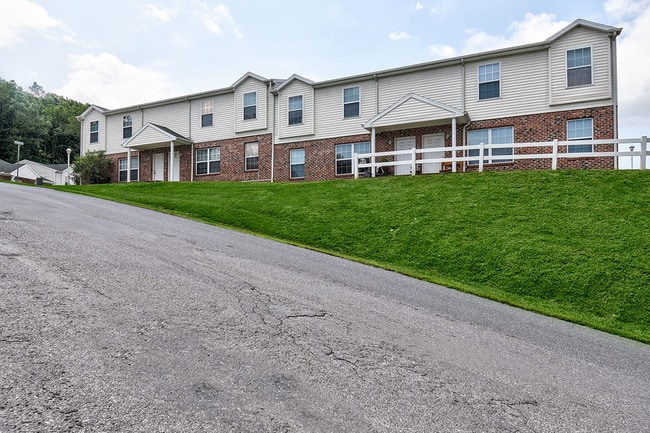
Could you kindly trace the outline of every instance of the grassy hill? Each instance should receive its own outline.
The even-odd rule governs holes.
[[[303,183],[241,183],[219,182],[175,183],[139,183],[59,187],[65,190],[137,205],[254,233],[382,267],[457,289],[649,343],[650,337],[650,172],[628,171],[532,171],[504,173],[483,173],[366,179]]]

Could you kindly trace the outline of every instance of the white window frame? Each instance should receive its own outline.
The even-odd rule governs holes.
[[[90,130],[90,135],[89,139],[90,139],[89,143],[98,143],[99,141],[99,121],[91,121],[89,126]]]
[[[201,102],[201,127],[210,127],[214,126],[214,104],[213,100],[207,100]]]
[[[351,86],[345,88],[342,90],[343,96],[343,119],[355,118],[359,118],[361,116],[360,107],[361,107],[360,102],[361,97],[360,86]],[[357,88],[357,100],[346,101],[346,90],[354,89]],[[356,103],[357,109],[357,113],[354,115],[346,115],[346,106],[351,105]]]
[[[304,122],[304,95],[296,95],[288,96],[287,100],[287,104],[288,124],[290,126],[302,125]],[[291,100],[294,98],[300,98],[300,109],[291,109]],[[300,122],[292,123],[291,118],[291,113],[300,111]]]
[[[593,85],[593,48],[590,46],[583,47],[566,50],[565,55],[565,61],[566,73],[565,77],[566,81],[566,88],[573,88],[585,86],[589,86]],[[584,65],[569,67],[568,63],[569,59],[569,53],[574,52],[578,50],[584,50],[589,48],[590,54],[590,61],[588,66]],[[569,82],[569,71],[584,68],[589,67],[590,74],[589,83],[570,85]]]
[[[365,142],[345,143],[335,145],[335,175],[353,175],[352,168],[353,167],[352,160],[355,153],[370,153],[370,141],[363,141]],[[349,148],[350,153],[349,157],[341,158],[338,157],[340,153],[343,154],[338,150],[343,146],[351,146],[350,150]],[[339,171],[339,162],[345,162],[349,161],[350,172]],[[366,169],[359,169],[359,173],[363,173]],[[364,149],[358,149],[362,146],[364,146]]]
[[[130,114],[123,116],[123,139],[127,139],[131,137],[132,136],[133,116]]]
[[[567,141],[578,140],[593,140],[593,118],[581,118],[579,119],[571,119],[567,121]],[[588,135],[571,136],[571,125],[579,122],[583,122],[588,120],[591,122],[590,134]],[[578,145],[568,145],[567,149],[567,153],[588,153],[593,152],[593,145],[580,144]]]
[[[296,149],[290,149],[290,179],[299,179],[305,177],[305,148],[298,148]],[[294,166],[302,166],[302,176],[294,176]],[[302,157],[301,160],[294,161],[294,155],[298,155],[301,153]]]
[[[245,171],[252,171],[259,170],[259,142],[251,142],[245,144]]]
[[[258,92],[254,91],[252,92],[248,92],[243,94],[242,99],[243,97],[243,119],[244,121],[255,120],[257,119],[257,93]],[[255,111],[254,116],[246,118],[246,108],[250,108],[248,107],[254,107]],[[254,104],[246,104],[246,97],[251,94],[254,95],[255,100]]]
[[[205,175],[218,174],[221,172],[220,161],[220,146],[208,148],[197,149],[196,154],[196,174],[199,176]],[[199,173],[199,164],[205,164],[205,173]],[[213,164],[218,162],[218,170],[212,170]]]
[[[500,62],[494,62],[492,63],[479,65],[477,66],[478,94],[478,100],[488,100],[501,98],[501,80],[501,74],[502,68]],[[486,84],[495,83],[496,81],[498,84],[498,95],[481,98],[481,84]],[[491,66],[495,66],[495,64],[498,68],[498,78],[494,80],[494,73],[495,72],[491,71],[489,79],[481,80],[481,68],[485,68]]]
[[[127,173],[128,158],[118,158],[118,182],[126,182],[128,178]],[[139,177],[139,157],[136,156],[131,158],[131,169],[130,181],[138,181]],[[124,178],[122,181],[122,176],[124,173]]]
[[[502,157],[514,154],[514,148],[489,149],[485,148],[484,161],[483,159],[484,164],[492,164],[509,163],[513,161],[513,159],[507,159]],[[467,131],[467,139],[468,145],[476,145],[474,144],[470,144],[470,135],[472,132],[487,131],[488,135],[488,141],[482,144],[486,145],[493,144],[493,132],[504,129],[511,129],[512,142],[514,143],[514,126],[505,126],[503,127],[485,128]],[[480,152],[478,149],[467,151],[467,156],[479,156]],[[479,165],[479,160],[469,160],[467,165]],[[511,153],[494,154],[494,151],[506,152],[509,149]]]

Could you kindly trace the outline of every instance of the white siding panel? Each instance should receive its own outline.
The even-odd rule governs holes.
[[[165,135],[151,127],[144,130],[136,137],[130,142],[130,146],[135,146],[144,145],[152,143],[165,143],[169,144],[170,141]]]
[[[234,106],[235,132],[241,133],[242,132],[260,130],[268,128],[267,118],[268,90],[265,84],[254,78],[248,78],[235,89]],[[244,93],[256,92],[257,98],[256,119],[244,120],[243,111],[243,99]]]
[[[191,106],[191,138],[195,143],[225,139],[235,137],[234,128],[234,120],[233,103],[234,93],[229,93],[208,98],[193,100]],[[208,127],[202,127],[201,117],[202,115],[202,102],[209,100],[213,101],[213,125]]]
[[[295,80],[281,90],[278,96],[279,100],[279,137],[284,138],[314,135],[314,90],[310,85],[299,80]],[[288,101],[289,97],[303,95],[303,123],[299,125],[288,125]]]
[[[610,40],[608,34],[583,28],[577,28],[570,32],[555,43],[549,51],[549,58],[551,70],[551,104],[567,104],[584,101],[612,98],[610,61]],[[591,47],[592,53],[592,71],[593,81],[592,85],[567,88],[566,77],[566,50]]]
[[[151,123],[163,126],[185,137],[189,137],[190,133],[190,102],[179,102],[172,104],[149,108],[144,109],[144,123]]]
[[[83,123],[83,131],[81,131],[82,137],[82,145],[83,153],[99,151],[106,151],[106,120],[104,115],[96,111],[92,111],[85,119]],[[94,121],[98,121],[99,132],[98,137],[98,142],[90,144],[90,123]]]
[[[379,81],[379,111],[382,111],[404,96],[409,93],[415,93],[433,100],[453,107],[458,109],[462,109],[462,68],[460,64],[428,70],[415,72],[401,75],[382,78]]]
[[[526,113],[536,113],[548,111],[548,57],[546,49],[482,62],[474,62],[466,64],[466,108],[472,120],[480,120],[493,118],[514,116]],[[478,67],[490,63],[500,63],[501,94],[499,98],[479,100]]]
[[[374,123],[374,127],[379,127],[393,125],[400,125],[404,124],[424,122],[441,119],[450,119],[451,113],[434,106],[429,105],[415,99],[409,99]]]
[[[361,125],[376,114],[376,89],[374,80],[370,80],[361,82],[316,89],[315,94],[315,130],[317,138],[325,138],[337,136],[361,134],[368,132]],[[343,107],[343,92],[345,88],[355,87],[359,86],[360,98],[360,112],[358,117],[344,118]]]

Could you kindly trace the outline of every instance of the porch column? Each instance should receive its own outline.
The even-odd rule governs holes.
[[[374,127],[373,127],[371,131],[371,153],[373,154],[371,158],[372,168],[371,167],[372,172],[370,176],[375,177],[376,173],[376,170],[374,165],[376,161],[375,155],[374,154],[376,151],[376,131]]]
[[[128,184],[131,180],[130,174],[131,170],[131,152],[130,148],[127,147],[127,182]]]
[[[457,136],[456,132],[457,126],[457,121],[455,117],[453,117],[452,120],[452,147],[455,148],[457,144]],[[457,153],[455,149],[452,153],[452,171],[454,174],[457,170],[456,165],[456,159]]]
[[[173,139],[170,143],[170,150],[168,168],[168,181],[170,182],[174,181],[173,177],[174,159],[174,143]]]

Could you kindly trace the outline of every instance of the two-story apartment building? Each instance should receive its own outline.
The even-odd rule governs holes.
[[[146,181],[253,180],[266,181],[321,180],[353,176],[353,153],[390,151],[415,148],[436,150],[454,145],[527,143],[579,139],[617,139],[617,98],[616,39],[622,29],[583,20],[577,20],[542,42],[318,82],[296,75],[283,79],[270,79],[248,72],[230,87],[112,110],[93,105],[77,118],[81,121],[81,154],[100,150],[115,161],[112,181]],[[485,170],[550,169],[550,160],[508,159],[509,155],[526,149],[501,148],[485,156]],[[614,158],[564,158],[559,168],[614,168]],[[451,169],[442,163],[421,164],[421,173],[435,173]],[[566,152],[599,151],[590,145],[567,145]],[[465,161],[456,168],[463,171],[476,169],[477,161]],[[410,174],[406,166],[395,166],[395,174]]]

